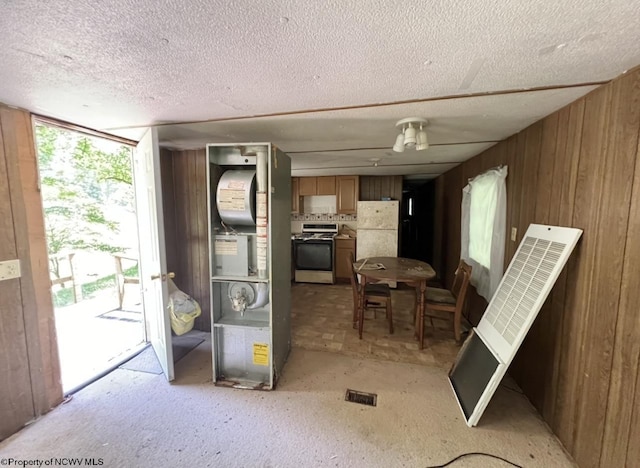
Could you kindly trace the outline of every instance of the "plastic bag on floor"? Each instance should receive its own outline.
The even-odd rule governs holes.
[[[201,309],[199,305],[195,300],[185,293],[177,288],[172,280],[168,278],[169,302],[169,311],[172,331],[179,336],[185,334],[193,329],[195,318],[201,315]]]

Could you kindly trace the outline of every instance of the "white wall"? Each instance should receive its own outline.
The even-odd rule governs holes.
[[[336,195],[324,195],[322,196],[307,196],[303,197],[303,212],[311,214],[336,214],[337,212]]]

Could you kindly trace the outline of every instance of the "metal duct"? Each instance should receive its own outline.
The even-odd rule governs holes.
[[[246,308],[250,310],[263,307],[269,303],[269,289],[267,283],[257,283],[256,285],[252,285],[257,291],[257,295],[253,303],[252,303]]]

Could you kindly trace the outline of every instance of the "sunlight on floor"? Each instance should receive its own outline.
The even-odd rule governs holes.
[[[70,306],[56,308],[56,323],[63,389],[65,393],[83,384],[118,363],[119,358],[138,348],[144,341],[144,323],[139,294],[129,293],[125,297],[122,310],[118,310],[118,303],[114,290],[106,290],[96,297]]]

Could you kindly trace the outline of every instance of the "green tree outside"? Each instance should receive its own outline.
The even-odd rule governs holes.
[[[133,211],[132,169],[131,165],[132,149],[127,146],[106,142],[53,126],[36,125],[36,135],[46,231],[51,274],[57,278],[61,277],[60,256],[79,251],[104,252],[113,254],[125,252],[127,243],[120,235],[120,221],[118,213]]]

